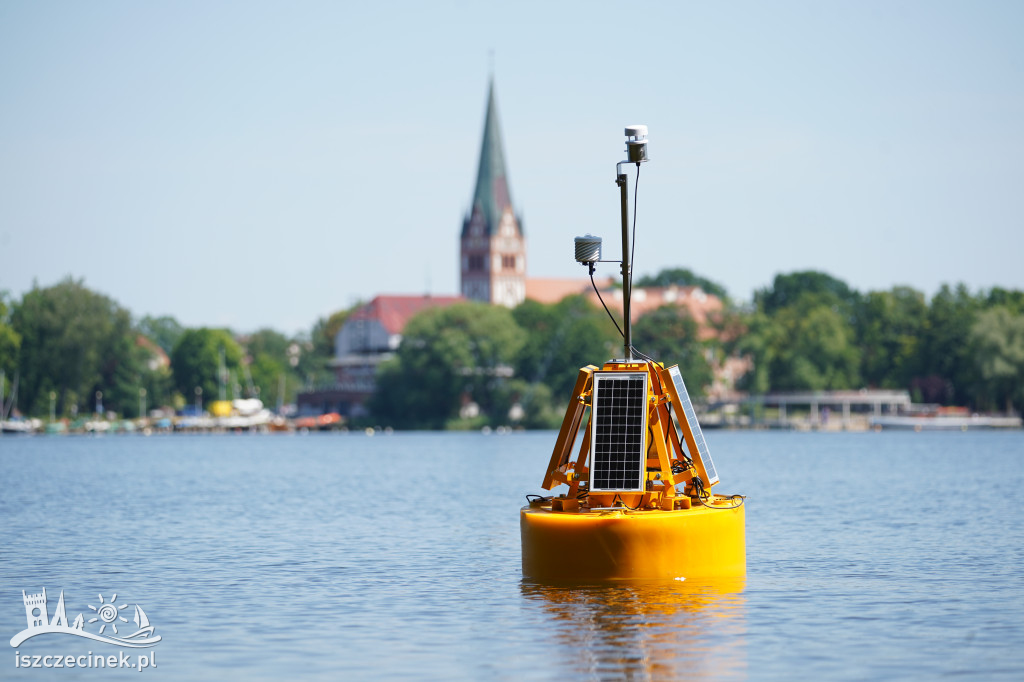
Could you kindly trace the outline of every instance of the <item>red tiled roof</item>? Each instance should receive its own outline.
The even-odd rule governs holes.
[[[631,299],[631,317],[633,322],[643,315],[665,305],[674,305],[687,308],[694,319],[706,334],[709,314],[722,310],[722,301],[716,296],[707,293],[697,286],[670,286],[666,287],[634,287]],[[601,303],[588,279],[531,279],[526,281],[526,298],[545,304],[556,303],[566,296],[581,293],[596,306],[600,307]],[[612,277],[595,280],[609,309],[621,314],[622,304],[622,289],[611,287]]]
[[[170,359],[166,352],[157,344],[146,336],[139,334],[136,338],[136,346],[146,349],[155,357],[159,366],[166,367],[170,366]]]
[[[662,306],[671,305],[687,308],[693,318],[700,327],[705,327],[710,313],[720,311],[723,306],[722,301],[716,296],[705,292],[698,286],[670,287],[634,287],[632,291],[630,313],[631,320],[635,323],[638,318]],[[622,303],[622,289],[603,289],[602,294],[606,305],[615,310],[621,311]],[[600,307],[600,302],[591,288],[587,297],[596,305]]]
[[[374,319],[379,320],[381,324],[389,334],[400,334],[411,317],[425,309],[436,307],[443,307],[466,300],[461,296],[429,296],[379,295],[350,315],[349,320],[365,320]]]
[[[526,298],[545,304],[557,303],[567,296],[577,294],[583,294],[587,292],[593,292],[589,279],[576,279],[528,278],[526,282]],[[603,289],[609,286],[612,281],[610,277],[595,279],[598,288]]]

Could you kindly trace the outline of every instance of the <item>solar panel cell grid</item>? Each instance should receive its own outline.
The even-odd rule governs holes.
[[[696,454],[706,472],[709,482],[717,482],[719,479],[708,449],[706,442],[698,421],[695,410],[678,367],[674,366],[668,370],[680,400],[679,406],[691,430],[697,450]]]
[[[596,490],[643,490],[645,425],[646,419],[646,374],[621,373],[616,375],[595,377],[594,394],[591,489]]]

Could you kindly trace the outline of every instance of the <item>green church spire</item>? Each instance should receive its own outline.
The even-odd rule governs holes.
[[[471,209],[463,228],[464,236],[468,228],[473,212],[479,210],[485,222],[487,234],[494,234],[497,230],[501,216],[506,208],[511,208],[511,202],[502,139],[498,117],[493,78],[490,83],[482,144],[481,148],[477,179]]]

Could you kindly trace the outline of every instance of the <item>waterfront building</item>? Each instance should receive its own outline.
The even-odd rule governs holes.
[[[400,345],[403,331],[409,320],[418,313],[431,308],[444,307],[463,300],[461,296],[403,295],[379,295],[358,309],[349,316],[335,337],[335,356],[331,363],[335,376],[335,384],[300,393],[297,398],[297,407],[300,414],[323,414],[334,412],[348,418],[366,416],[365,405],[376,389],[376,372],[380,364],[392,357]]]

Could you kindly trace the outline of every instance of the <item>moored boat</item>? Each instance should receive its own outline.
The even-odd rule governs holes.
[[[1021,417],[975,415],[966,416],[946,415],[923,416],[899,415],[876,416],[869,418],[869,424],[871,428],[879,430],[884,429],[894,429],[919,431],[963,431],[985,429],[1021,428],[1022,422]]]

